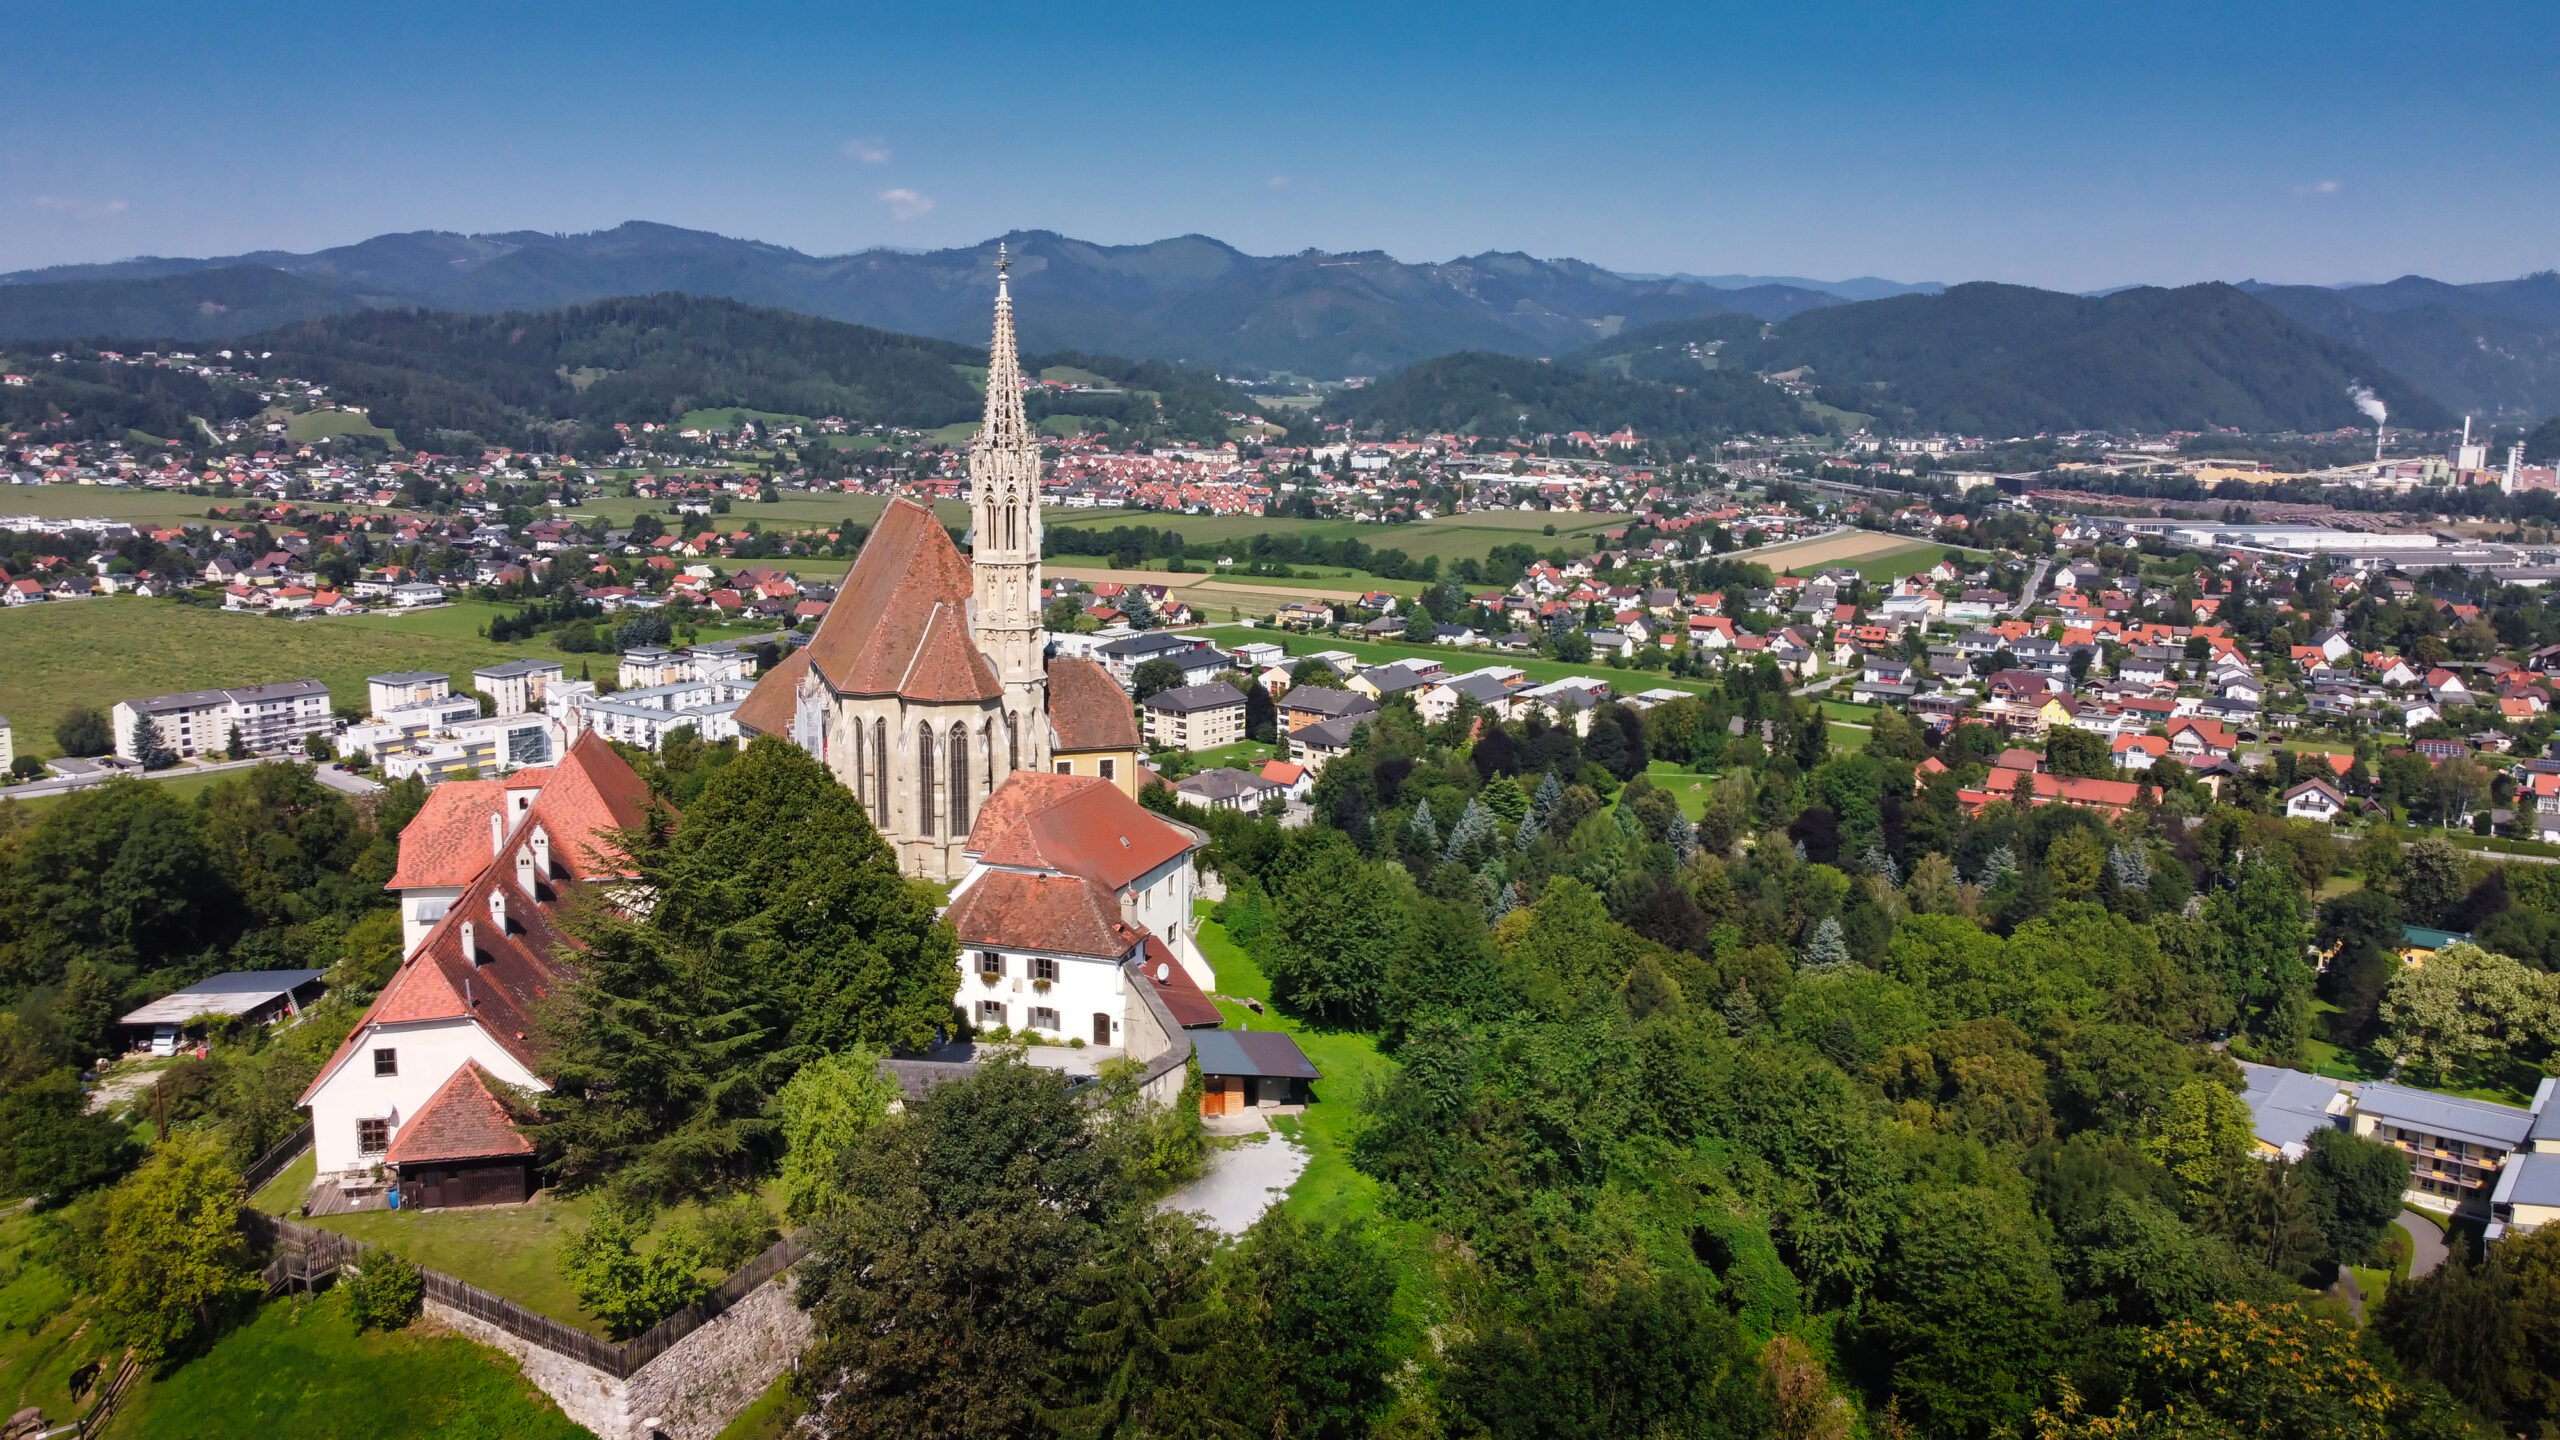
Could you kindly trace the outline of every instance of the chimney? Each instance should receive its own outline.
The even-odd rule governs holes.
[[[476,943],[476,928],[474,922],[466,920],[461,923],[460,928],[461,947],[467,960],[476,965],[480,956]]]
[[[552,874],[549,837],[546,830],[536,824],[531,837],[536,872],[539,877],[547,878]]]
[[[490,829],[493,859],[502,853],[505,830],[504,814],[493,812],[490,817]]]
[[[516,861],[518,887],[530,897],[538,897],[536,860],[530,847],[520,847]]]
[[[492,924],[499,935],[505,934],[507,929],[506,902],[504,891],[493,887],[489,896],[489,910]]]

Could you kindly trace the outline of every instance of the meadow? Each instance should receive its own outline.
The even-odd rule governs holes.
[[[13,722],[17,752],[47,758],[60,754],[50,730],[67,708],[82,704],[106,710],[119,700],[191,690],[317,678],[329,686],[333,705],[364,705],[366,675],[398,670],[428,670],[451,674],[457,689],[468,689],[473,668],[532,655],[577,663],[540,641],[493,645],[477,632],[509,607],[470,601],[412,613],[299,621],[135,597],[104,597],[0,610],[0,712]]]

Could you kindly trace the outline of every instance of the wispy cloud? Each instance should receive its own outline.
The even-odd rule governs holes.
[[[2339,193],[2341,187],[2338,181],[2330,178],[2294,187],[2294,194],[2305,196],[2331,196]]]
[[[886,203],[894,220],[904,222],[921,218],[936,208],[936,201],[911,189],[893,188],[879,192],[878,198]]]
[[[129,202],[122,199],[97,200],[46,195],[39,195],[31,201],[33,208],[86,221],[104,220],[129,210]]]
[[[880,137],[856,137],[845,140],[840,148],[846,158],[858,163],[872,165],[885,164],[895,157],[893,150]]]
[[[1276,190],[1288,188],[1292,183],[1292,177],[1284,174],[1274,174],[1267,179],[1266,183],[1269,188]]]

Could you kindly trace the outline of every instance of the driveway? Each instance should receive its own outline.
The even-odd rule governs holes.
[[[2450,1256],[2442,1233],[2431,1220],[2405,1208],[2396,1222],[2413,1240],[2411,1278],[2423,1277],[2441,1266]]]
[[[1159,1200],[1160,1211],[1197,1213],[1213,1229],[1229,1237],[1243,1233],[1296,1182],[1309,1163],[1309,1153],[1288,1137],[1269,1131],[1257,1136],[1247,1136],[1234,1146],[1211,1149],[1203,1175]]]

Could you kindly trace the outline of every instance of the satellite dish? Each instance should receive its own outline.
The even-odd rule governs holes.
[[[1169,964],[1160,962],[1156,968],[1156,979],[1159,984],[1169,983],[1170,969]]]

